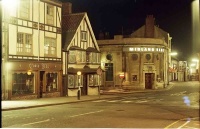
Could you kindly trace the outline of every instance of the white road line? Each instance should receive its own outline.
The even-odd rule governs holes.
[[[94,102],[103,102],[107,100],[97,100],[95,101],[91,101]]]
[[[111,101],[106,101],[109,102],[119,102],[121,100],[109,100]]]
[[[124,103],[129,103],[133,101],[131,101],[121,101]]]
[[[47,119],[47,120],[35,122],[24,124],[22,126],[30,125],[35,124],[46,122],[50,121],[50,119]]]
[[[191,121],[188,121],[186,122],[182,125],[177,128],[178,129],[180,129],[189,123]]]
[[[100,111],[91,112],[80,114],[74,115],[69,117],[76,117],[85,115],[97,113],[104,111],[102,110],[98,110]]]

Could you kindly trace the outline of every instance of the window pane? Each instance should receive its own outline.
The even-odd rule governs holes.
[[[24,0],[20,1],[20,18],[28,19],[29,18],[29,14],[30,6],[29,0]]]
[[[47,73],[46,76],[46,82],[47,82],[46,86],[47,92],[53,91],[57,91],[58,90],[57,83],[57,73]]]
[[[82,62],[86,62],[86,52],[84,50],[82,53]]]
[[[70,88],[74,88],[74,75],[68,75],[68,87]]]
[[[12,76],[12,94],[15,95],[30,94],[35,93],[34,78],[34,74],[32,73],[31,75],[27,75],[27,73],[14,73]]]
[[[113,64],[111,63],[107,63],[105,64],[106,70],[106,81],[113,81]]]
[[[76,61],[76,52],[74,51],[70,51],[69,54],[69,63],[75,63]]]
[[[93,86],[94,84],[94,76],[93,75],[89,75],[89,86]]]
[[[44,53],[47,55],[52,56],[56,56],[56,48],[57,50],[56,45],[56,39],[52,38],[47,38],[46,36],[44,46]]]
[[[47,15],[46,20],[47,18],[47,24],[53,25],[53,21],[54,19],[53,14],[54,10],[53,6],[49,5],[47,5]]]

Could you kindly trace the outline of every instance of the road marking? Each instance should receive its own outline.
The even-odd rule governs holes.
[[[121,101],[124,103],[129,103],[133,101],[131,101]]]
[[[186,122],[182,125],[177,128],[178,129],[180,129],[189,123],[191,121],[188,121]]]
[[[91,114],[102,112],[104,110],[98,110],[100,111],[91,112],[80,114],[71,116],[69,117],[74,117],[86,115]]]
[[[192,119],[194,122],[194,119],[198,119],[200,117],[193,117],[195,118],[190,118],[190,120],[189,120],[186,119],[188,118],[184,118],[176,121],[165,127],[164,129],[167,129],[172,128],[170,127],[181,121],[186,120],[187,120],[186,122],[177,128],[179,129],[186,125],[190,122],[191,122]]]
[[[109,102],[119,102],[121,100],[109,100],[111,101],[106,101]]]
[[[47,119],[47,120],[35,122],[31,123],[23,124],[22,126],[30,125],[35,124],[46,122],[50,121],[50,119]]]
[[[107,100],[98,100],[96,101],[91,101],[94,102],[103,102]]]

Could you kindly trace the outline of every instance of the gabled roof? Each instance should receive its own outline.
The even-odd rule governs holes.
[[[63,37],[62,44],[63,42],[62,47],[63,49],[67,49],[67,48],[74,36],[81,22],[85,15],[85,13],[77,13],[73,14],[63,15],[62,19],[62,23],[63,35],[65,35],[61,37]]]
[[[170,33],[166,32],[160,28],[154,25],[154,37],[150,37],[153,38],[164,39],[167,44],[168,42],[169,38],[168,40],[168,34]],[[144,25],[138,29],[134,32],[132,33],[130,37],[135,38],[146,38],[145,35],[145,25]]]
[[[85,20],[87,23],[89,31],[94,42],[94,45],[98,52],[99,50],[99,48],[95,37],[91,26],[90,23],[89,19],[86,12],[82,12],[84,13],[73,13],[65,15],[62,16],[62,30],[63,28],[62,33],[62,46],[63,50],[68,51],[70,48],[69,47],[71,43],[75,37],[77,31],[81,24],[81,22]]]

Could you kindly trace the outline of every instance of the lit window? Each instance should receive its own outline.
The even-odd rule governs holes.
[[[133,48],[129,48],[129,51],[133,51]]]
[[[78,88],[78,86],[82,86],[83,82],[82,79],[83,81],[82,76],[82,75],[79,76],[75,74],[74,75],[70,74],[72,75],[68,75],[68,88]],[[78,80],[80,79],[80,84],[78,84]]]
[[[76,61],[76,51],[69,51],[69,63],[75,63]]]
[[[93,74],[89,75],[88,76],[88,82],[89,86],[96,86],[100,85],[100,76],[96,74],[92,75]]]
[[[20,18],[27,19],[29,19],[29,14],[30,10],[29,12],[30,8],[30,4],[29,0],[23,0],[21,1],[20,2]]]
[[[54,21],[53,23],[54,20],[54,17],[53,12],[54,14],[54,9],[52,5],[47,5],[47,15],[46,16],[47,24],[53,25]]]
[[[32,35],[31,34],[19,33],[17,35],[17,53],[22,54],[32,54]]]
[[[44,46],[44,54],[48,56],[56,56],[56,39],[52,38],[47,38],[46,36]]]
[[[47,92],[56,91],[58,90],[57,79],[57,73],[47,73],[46,76],[46,84],[47,82],[46,86],[46,90]]]
[[[31,75],[29,75],[26,73],[14,73],[12,76],[12,95],[22,95],[35,93],[34,75],[32,72]]]

